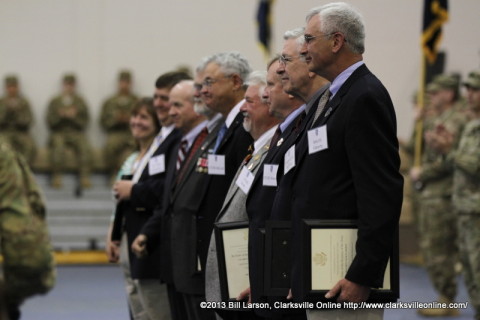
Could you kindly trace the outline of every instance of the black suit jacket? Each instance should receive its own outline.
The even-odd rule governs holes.
[[[127,234],[128,248],[130,248],[133,241],[137,236],[142,228],[153,214],[155,209],[162,205],[162,197],[164,190],[167,171],[153,175],[149,174],[148,164],[141,174],[138,182],[133,185],[130,200],[124,201],[123,205],[125,220],[125,230]],[[160,267],[161,259],[159,250],[152,250],[147,258],[137,259],[135,255],[129,250],[130,265],[132,278],[137,279],[143,279],[160,278]],[[160,145],[153,154],[152,157],[158,156],[164,153],[165,157],[165,169],[169,166],[171,161],[171,157],[181,137],[180,132],[174,129]]]
[[[378,287],[382,285],[384,272],[392,249],[397,229],[403,194],[403,179],[399,172],[398,140],[396,134],[396,116],[389,94],[382,84],[363,64],[350,76],[337,93],[327,105],[313,127],[327,125],[328,149],[308,155],[308,139],[305,133],[299,141],[296,167],[292,174],[291,196],[289,200],[292,219],[292,239],[293,243],[292,290],[295,301],[303,300],[300,294],[304,289],[303,266],[300,257],[304,254],[302,244],[301,232],[303,219],[356,219],[358,223],[358,237],[356,245],[356,255],[345,277],[350,281],[371,287]]]
[[[207,254],[214,221],[222,206],[227,192],[234,176],[238,168],[247,154],[248,148],[253,142],[252,136],[243,129],[243,114],[240,112],[229,127],[218,148],[216,154],[225,155],[225,175],[209,175],[209,182],[197,216],[197,243],[198,253],[202,267],[205,268]]]

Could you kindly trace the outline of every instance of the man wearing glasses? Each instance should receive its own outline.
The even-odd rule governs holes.
[[[358,221],[358,229],[355,256],[344,277],[329,290],[325,297],[337,302],[363,302],[369,298],[371,288],[382,287],[385,270],[395,242],[402,200],[403,179],[399,172],[398,142],[396,132],[396,116],[390,96],[382,84],[363,64],[364,40],[364,26],[362,17],[356,9],[345,3],[331,3],[311,10],[308,14],[305,35],[305,43],[301,51],[309,66],[309,70],[331,81],[328,101],[313,120],[310,131],[317,130],[324,138],[314,140],[307,135],[304,145],[307,150],[299,160],[292,181],[291,207],[292,213],[292,247],[302,247],[300,235],[304,219],[349,219]],[[351,309],[344,308],[333,310],[307,310],[307,319],[383,319],[383,309]],[[305,290],[302,286],[305,282],[300,255],[295,251],[292,260],[292,292],[294,301],[302,301]]]

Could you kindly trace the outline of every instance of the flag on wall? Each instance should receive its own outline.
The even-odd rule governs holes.
[[[271,28],[271,7],[274,0],[259,0],[259,4],[257,13],[257,17],[258,39],[260,45],[264,51],[268,55],[270,52]]]
[[[425,0],[424,5],[423,27],[422,38],[422,46],[425,57],[430,64],[434,63],[436,59],[438,47],[442,37],[442,26],[448,19],[448,0]]]

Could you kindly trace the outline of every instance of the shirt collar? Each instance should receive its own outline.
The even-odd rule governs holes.
[[[253,153],[254,155],[261,151],[262,148],[268,143],[270,143],[270,141],[272,138],[278,126],[279,125],[275,125],[260,136],[254,143],[254,151]]]
[[[356,69],[363,65],[364,63],[363,61],[359,61],[352,65],[346,69],[335,78],[331,84],[329,89],[331,93],[330,100],[332,99],[334,95],[338,92],[341,87]]]
[[[183,136],[182,141],[187,141],[187,150],[190,149],[191,145],[192,145],[194,140],[202,130],[206,127],[207,123],[207,119],[199,124],[191,130],[185,135]]]
[[[212,133],[212,131],[218,122],[221,121],[222,117],[223,116],[219,113],[217,113],[212,119],[208,120],[207,126],[209,134],[211,131]]]
[[[240,111],[241,106],[245,103],[245,100],[243,99],[235,105],[232,109],[227,116],[225,123],[227,127],[228,128],[229,128]]]
[[[303,105],[291,112],[279,126],[282,133],[286,130],[287,127],[291,124],[293,120],[297,118],[297,116],[305,110],[306,104],[303,104]]]

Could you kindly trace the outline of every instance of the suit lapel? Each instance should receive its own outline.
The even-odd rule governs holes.
[[[178,181],[176,185],[173,185],[174,188],[172,196],[172,199],[175,199],[179,192],[182,188],[186,181],[188,181],[188,177],[194,172],[197,167],[199,157],[203,155],[207,155],[209,148],[214,145],[219,130],[223,122],[219,121],[216,125],[212,130],[212,131],[206,138],[202,144],[198,149],[190,162],[187,167],[185,173],[182,178],[182,180]]]
[[[236,128],[240,125],[242,125],[244,116],[243,116],[242,112],[239,112],[225,134],[225,135],[220,143],[219,148],[218,146],[217,154],[222,154],[222,149],[226,143],[231,137],[236,130]]]
[[[223,205],[221,210],[216,219],[217,221],[222,217],[226,210],[229,206],[231,201],[239,190],[239,188],[236,182],[237,179],[243,169],[244,165],[242,164],[239,168],[231,184]],[[272,140],[268,140],[268,142],[262,147],[261,151],[254,155],[250,161],[247,165],[247,167],[251,172],[255,174],[255,178],[260,165],[263,161],[268,151],[270,142]]]

